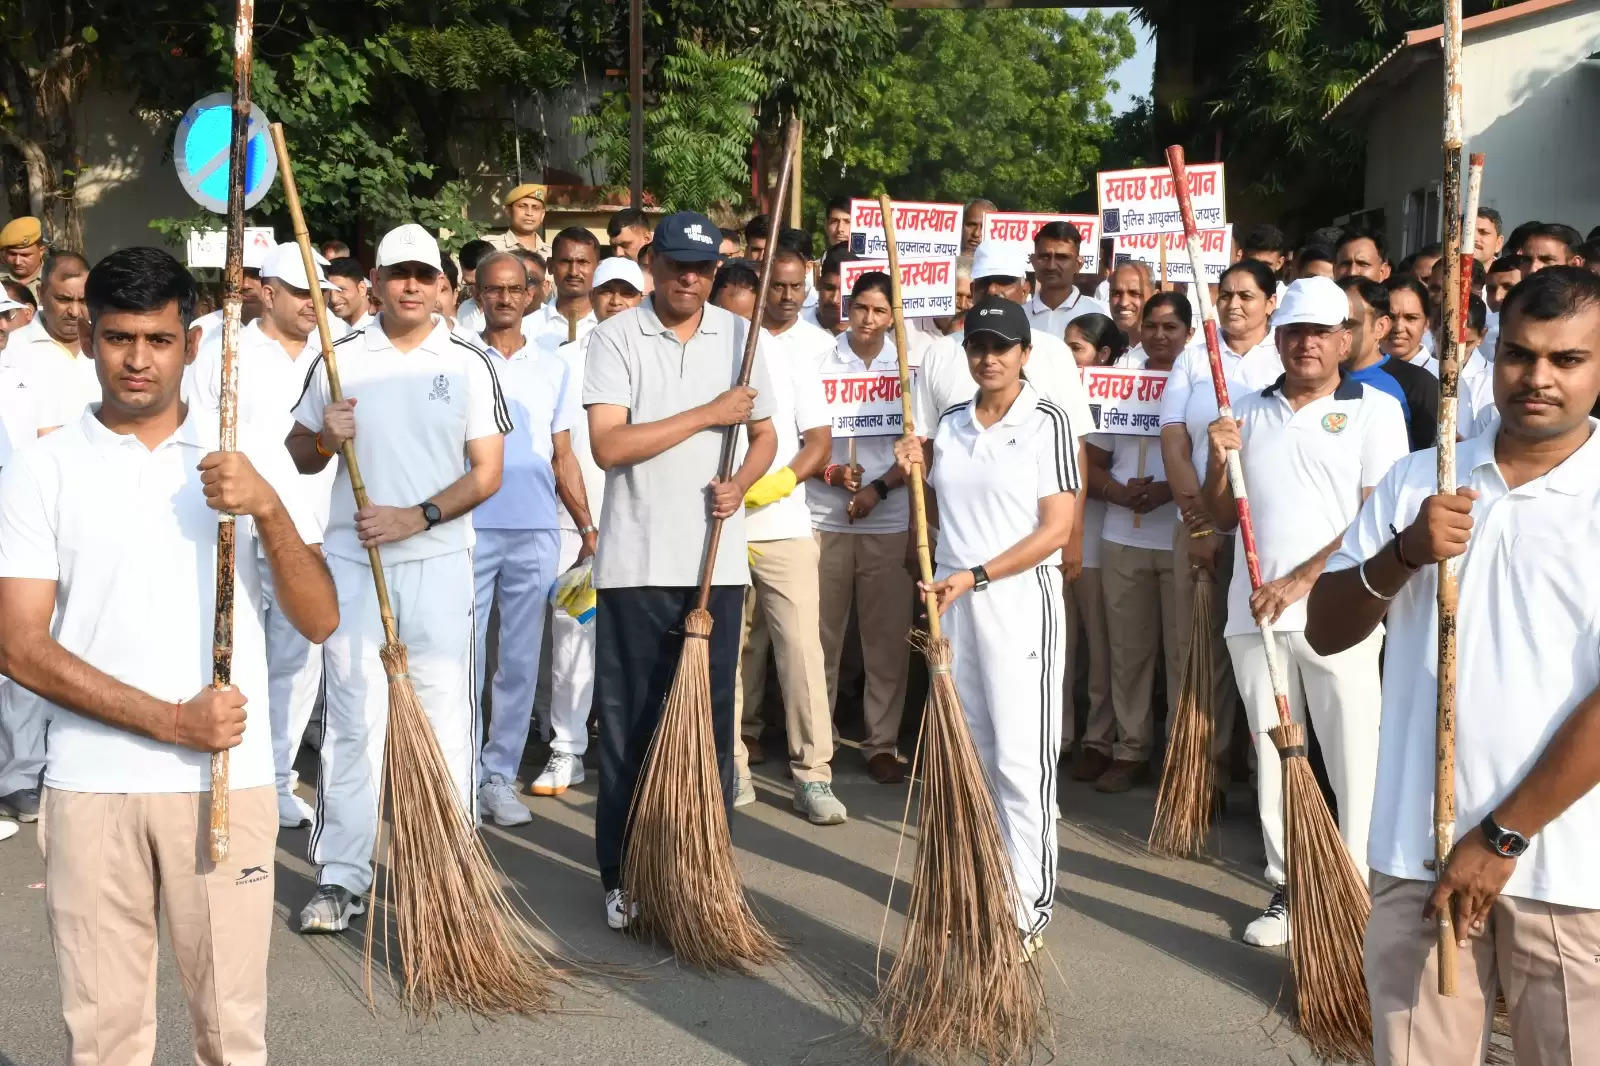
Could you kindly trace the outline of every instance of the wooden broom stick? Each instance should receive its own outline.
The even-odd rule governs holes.
[[[238,0],[234,33],[234,78],[228,166],[227,223],[221,365],[219,450],[229,453],[237,449],[238,346],[242,322],[243,255],[245,183],[248,153],[254,0]],[[214,630],[212,651],[213,687],[221,690],[231,685],[235,586],[236,518],[225,511],[218,517]],[[211,759],[208,842],[211,862],[220,864],[228,855],[231,841],[229,811],[229,751],[214,752]]]
[[[1439,494],[1456,492],[1456,443],[1462,321],[1466,310],[1460,286],[1454,282],[1460,275],[1463,220],[1461,206],[1461,154],[1463,147],[1462,93],[1460,77],[1462,42],[1462,0],[1446,0],[1444,18],[1445,93],[1443,143],[1444,163],[1443,196],[1445,281],[1440,340],[1436,463]],[[1441,878],[1453,844],[1455,821],[1455,717],[1457,662],[1458,559],[1449,559],[1439,564],[1437,587],[1438,636],[1435,793],[1434,797],[1435,875]],[[1457,995],[1457,948],[1452,909],[1447,905],[1437,912],[1438,992],[1445,997]]]

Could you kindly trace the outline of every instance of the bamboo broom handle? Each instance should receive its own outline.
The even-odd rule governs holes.
[[[904,435],[915,437],[912,395],[897,248],[891,199],[886,192],[879,197],[888,255],[894,335],[900,380]],[[929,590],[923,594],[930,638],[937,641],[942,636],[936,595],[933,591],[933,568],[929,543],[924,484],[921,465],[914,465],[909,479],[918,561],[922,580]]]
[[[326,319],[323,293],[317,281],[317,269],[304,219],[282,124],[274,123],[270,128],[293,230],[305,269],[329,386],[329,393],[334,402],[342,401],[343,396],[334,350]],[[393,610],[378,548],[372,547],[368,551],[386,643],[395,644],[399,642]],[[367,507],[369,499],[358,465],[353,440],[344,442],[340,450],[340,458],[346,465],[357,508]]]
[[[1223,368],[1217,319],[1206,282],[1200,243],[1188,187],[1184,153],[1181,146],[1169,146],[1166,153],[1178,200],[1192,273],[1194,290],[1200,305],[1213,385],[1221,417],[1233,417]],[[1263,584],[1241,459],[1237,449],[1227,453],[1227,470],[1230,487],[1235,498],[1239,534],[1252,590],[1259,589]],[[1280,724],[1286,726],[1291,724],[1286,681],[1273,626],[1267,622],[1259,626],[1264,644],[1266,661]]]
[[[238,0],[234,33],[233,86],[229,159],[220,399],[219,451],[237,451],[238,346],[242,320],[244,208],[250,115],[250,87],[254,0]],[[234,514],[223,512],[218,515],[214,628],[212,650],[213,688],[222,689],[231,685],[233,645],[237,526]],[[225,749],[211,754],[208,815],[208,851],[212,863],[221,863],[229,853],[231,842],[229,806],[229,752]]]
[[[799,119],[791,118],[788,123],[782,160],[768,215],[769,251],[763,259],[756,299],[746,337],[743,358],[737,384],[746,387],[752,375],[773,268],[782,211],[800,136]],[[708,607],[711,584],[725,519],[713,518],[701,570],[697,608],[704,611]],[[717,478],[724,481],[731,477],[739,426],[726,427]]]

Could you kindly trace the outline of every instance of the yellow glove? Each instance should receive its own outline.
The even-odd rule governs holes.
[[[797,479],[792,469],[785,466],[760,478],[747,492],[744,499],[745,507],[750,508],[762,507],[787,497],[797,487]]]

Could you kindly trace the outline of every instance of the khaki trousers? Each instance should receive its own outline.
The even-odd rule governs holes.
[[[1211,620],[1211,636],[1213,680],[1212,711],[1214,725],[1213,754],[1219,770],[1218,786],[1225,787],[1227,780],[1227,755],[1232,739],[1240,697],[1234,676],[1232,661],[1224,637],[1227,618],[1229,589],[1233,571],[1235,536],[1219,534],[1223,539],[1216,556]],[[1180,520],[1176,525],[1172,562],[1174,577],[1174,596],[1177,614],[1176,633],[1180,664],[1187,661],[1192,625],[1194,572],[1188,558],[1189,531]],[[1169,685],[1181,685],[1181,673],[1178,681],[1169,681]]]
[[[1420,918],[1435,883],[1403,879],[1372,872],[1372,912],[1365,941],[1365,974],[1373,1021],[1376,1066],[1477,1066],[1484,1061],[1497,990],[1503,990],[1508,1005],[1517,1066],[1600,1066],[1600,913],[1509,896],[1499,896],[1482,933],[1471,937],[1469,948],[1458,953],[1458,995],[1448,999],[1437,994],[1436,927]]]
[[[1066,584],[1065,692],[1062,749],[1070,747],[1077,735],[1074,697],[1079,668],[1087,673],[1088,706],[1085,717],[1084,740],[1086,745],[1109,751],[1115,735],[1115,718],[1111,696],[1111,663],[1101,568],[1084,568],[1076,580]],[[1078,658],[1080,625],[1084,633],[1085,662],[1080,663]]]
[[[828,682],[820,633],[819,546],[815,538],[808,537],[751,543],[751,586],[745,591],[744,634],[734,693],[735,744],[734,751],[737,777],[749,777],[748,754],[742,741],[746,712],[759,728],[768,649],[774,650],[783,697],[792,777],[797,783],[831,781],[831,761],[834,752]]]
[[[836,708],[838,670],[852,600],[856,606],[865,676],[864,713],[867,734],[861,750],[866,759],[881,753],[895,753],[905,697],[910,650],[907,639],[913,620],[915,586],[905,568],[907,533],[838,533],[818,530],[814,535],[820,547],[820,596],[822,644],[825,657],[829,708]]]
[[[156,1036],[157,915],[164,914],[193,1025],[196,1063],[204,1066],[256,1066],[266,1063],[267,963],[272,920],[277,808],[273,786],[234,791],[230,797],[230,851],[221,867],[210,864],[207,847],[209,796],[203,793],[109,794],[46,790],[41,836],[46,862],[46,903],[57,962],[70,1066],[147,1066],[153,1059]]]
[[[1106,539],[1102,546],[1102,580],[1112,673],[1111,691],[1117,731],[1110,753],[1115,761],[1144,762],[1150,758],[1153,738],[1153,695],[1158,653],[1165,655],[1169,720],[1176,709],[1181,665],[1175,633],[1176,620],[1171,551],[1127,546]],[[1086,735],[1085,744],[1104,750],[1108,738]]]

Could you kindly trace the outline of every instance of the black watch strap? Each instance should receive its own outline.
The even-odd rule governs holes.
[[[980,565],[971,568],[970,571],[974,578],[974,591],[981,591],[987,588],[990,583],[990,579],[984,566]]]
[[[881,501],[886,500],[890,492],[890,488],[881,477],[870,482],[871,487],[875,489],[879,496]]]
[[[1492,849],[1505,858],[1516,858],[1523,854],[1529,846],[1529,839],[1520,833],[1500,826],[1495,820],[1491,811],[1480,823],[1480,828]]]
[[[438,507],[431,502],[426,502],[420,505],[426,525],[426,529],[430,530],[442,521],[442,513]]]

